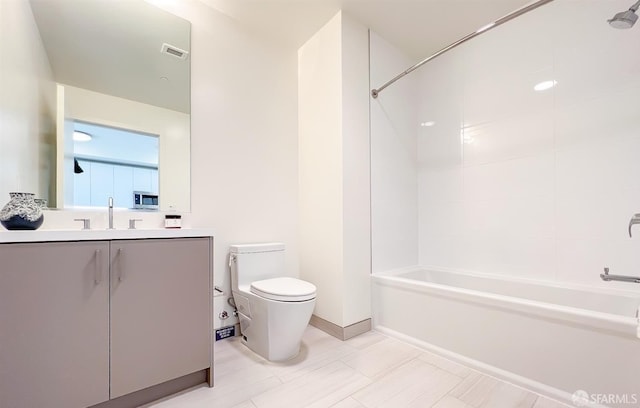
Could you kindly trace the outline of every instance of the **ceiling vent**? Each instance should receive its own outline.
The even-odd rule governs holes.
[[[187,51],[166,43],[163,43],[161,50],[162,53],[165,54],[172,56],[181,60],[186,60],[187,56],[188,56],[189,52]]]

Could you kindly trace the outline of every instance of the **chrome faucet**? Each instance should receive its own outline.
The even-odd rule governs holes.
[[[632,237],[632,231],[631,233],[632,226],[636,224],[640,224],[640,213],[638,214],[634,214],[629,223],[628,229],[629,233],[629,236]]]
[[[618,281],[636,283],[640,283],[640,276],[636,276],[616,275],[609,274],[609,268],[605,266],[604,270],[604,274],[600,274],[600,278],[604,281]],[[629,236],[632,237],[632,226],[636,224],[640,224],[640,213],[633,215],[629,223],[628,228]]]
[[[129,219],[129,229],[136,229],[136,222],[138,221],[142,221],[142,219]]]
[[[114,198],[110,197],[108,199],[108,229],[114,229],[113,226],[113,199]]]
[[[90,218],[77,218],[79,219],[74,219],[74,221],[82,221],[83,223],[83,230],[89,230],[90,228]]]
[[[636,276],[614,275],[610,275],[609,273],[609,269],[610,268],[606,267],[604,269],[604,273],[599,275],[603,281],[618,281],[634,283],[640,283],[640,276]]]

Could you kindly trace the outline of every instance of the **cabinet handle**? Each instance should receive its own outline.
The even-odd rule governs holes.
[[[122,253],[122,248],[118,248],[117,252],[118,264],[118,281],[121,282],[123,281],[123,277],[121,261]]]
[[[101,251],[102,250],[98,249],[95,252],[95,257],[96,263],[95,270],[94,281],[96,285],[100,284],[102,279],[102,262]]]

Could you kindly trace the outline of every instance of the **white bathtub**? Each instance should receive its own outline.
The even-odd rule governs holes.
[[[578,390],[585,390],[593,400],[608,406],[640,407],[640,347],[638,313],[640,305],[640,294],[621,290],[598,291],[578,286],[564,287],[551,283],[502,278],[495,276],[430,269],[415,268],[372,276],[373,323],[375,329],[498,377],[548,396],[571,403],[571,396]]]

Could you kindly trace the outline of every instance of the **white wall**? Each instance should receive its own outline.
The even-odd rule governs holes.
[[[35,192],[39,198],[55,197],[54,184],[51,182],[56,170],[50,165],[55,149],[55,104],[56,92],[51,69],[28,2],[20,0],[2,0],[0,6],[0,94],[0,206],[8,201],[10,191]]]
[[[370,280],[371,268],[370,153],[369,114],[369,68],[368,29],[345,13],[341,13],[342,19],[341,41],[342,55],[342,123],[343,215],[343,255],[344,287],[343,326],[359,322],[371,317],[371,301]]]
[[[298,99],[300,234],[300,261],[301,277],[315,284],[318,288],[315,315],[339,326],[344,327],[370,318],[370,303],[369,148],[368,125],[368,52],[367,29],[344,14],[338,13],[298,50]]]
[[[631,51],[637,48],[637,31],[612,29],[604,22],[614,12],[628,8],[626,1],[591,2],[587,9],[574,2],[554,2],[484,34],[430,62],[411,75],[418,78],[421,102],[418,122],[434,120],[434,127],[421,127],[417,138],[419,182],[419,260],[421,264],[539,279],[581,283],[595,286],[637,289],[634,285],[602,282],[598,276],[607,265],[613,273],[637,275],[640,270],[640,228],[632,240],[627,236],[627,224],[632,214],[640,212],[640,188],[636,177],[640,172],[640,116],[637,112],[640,89],[640,54]],[[558,86],[543,93],[532,89],[540,81],[555,79]],[[382,105],[402,83],[398,82],[379,96]],[[394,228],[374,226],[374,238]],[[383,200],[374,191],[373,212]],[[387,185],[381,194],[394,195],[395,186]],[[378,176],[372,185],[384,185],[383,175]],[[413,183],[411,173],[401,183]],[[383,166],[374,160],[373,170]],[[387,148],[393,153],[403,147]],[[395,203],[397,210],[407,205]],[[392,161],[394,156],[377,159]]]
[[[306,43],[298,50],[298,102],[299,154],[300,256],[301,277],[317,285],[317,297],[314,315],[343,326],[343,301],[344,296],[343,273],[343,220],[342,216],[343,194],[342,174],[343,170],[342,124],[341,31],[342,20],[340,13],[334,17]]]
[[[216,230],[214,267],[216,284],[229,290],[228,249],[231,244],[253,242],[278,241],[286,243],[286,275],[298,277],[297,217],[297,109],[296,105],[297,75],[296,51],[276,46],[253,34],[230,18],[194,0],[178,2],[159,2],[161,7],[192,22],[192,57],[191,166],[192,225],[212,228]]]
[[[378,98],[371,98],[371,218],[372,240],[372,273],[418,265],[418,190],[417,136],[421,121],[418,115],[418,82],[416,76],[409,75],[403,78],[382,92]],[[371,88],[378,88],[389,80],[405,70],[415,62],[375,33],[370,33]]]
[[[63,85],[67,110],[64,115],[70,119],[158,135],[159,145],[159,187],[161,210],[167,211],[173,209],[180,211],[190,211],[190,175],[191,171],[190,160],[190,115],[179,112],[67,85]]]

